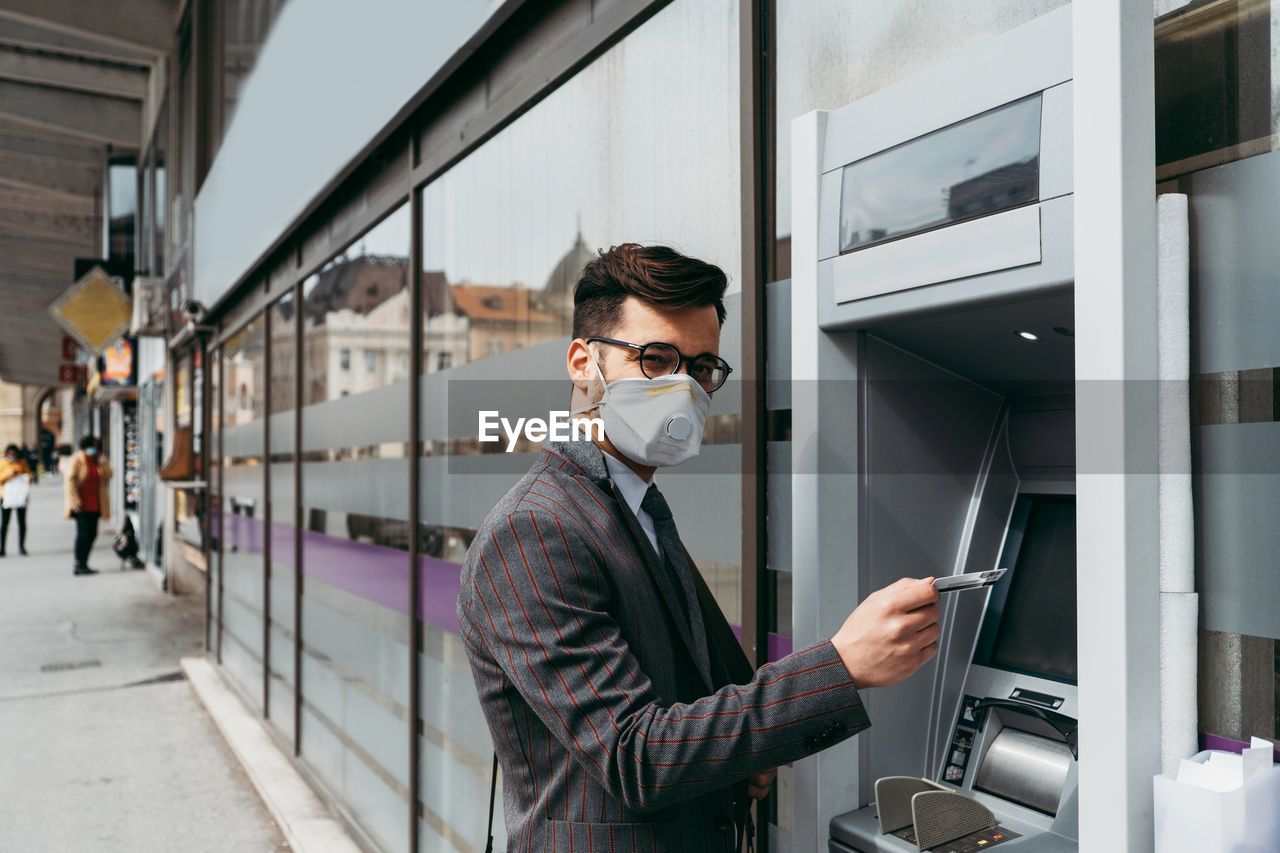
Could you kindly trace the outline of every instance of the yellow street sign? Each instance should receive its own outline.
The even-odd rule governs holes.
[[[54,319],[91,354],[98,355],[128,330],[132,315],[132,306],[129,298],[103,270],[100,266],[95,266],[48,307]]]

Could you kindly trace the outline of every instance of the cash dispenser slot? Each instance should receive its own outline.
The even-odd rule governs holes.
[[[1014,700],[987,698],[973,704],[969,712],[979,728],[982,756],[973,777],[973,788],[1053,817],[1057,815],[1073,762],[1077,760],[1076,736],[1078,724],[1074,718]]]
[[[973,705],[973,712],[976,716],[979,727],[991,709],[1003,709],[1014,714],[1030,717],[1045,724],[1057,734],[1068,748],[1072,759],[1078,758],[1077,743],[1078,723],[1074,718],[1033,705],[1027,704],[1025,700],[986,698]]]
[[[1007,726],[993,738],[979,767],[974,788],[1055,817],[1074,757],[1064,744]]]

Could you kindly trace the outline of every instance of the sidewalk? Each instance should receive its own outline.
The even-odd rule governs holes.
[[[0,851],[7,853],[115,853],[153,851],[287,851],[285,840],[181,672],[179,658],[202,654],[203,600],[197,596],[173,597],[158,590],[146,571],[119,571],[120,561],[108,549],[113,530],[104,523],[89,563],[100,575],[73,577],[73,523],[62,518],[62,483],[47,477],[32,491],[27,546],[30,556],[17,556],[16,519],[11,520],[6,558],[0,559]]]

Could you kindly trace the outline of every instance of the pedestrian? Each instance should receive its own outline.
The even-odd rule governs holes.
[[[26,557],[25,541],[26,535],[26,509],[31,483],[31,470],[17,445],[11,444],[6,448],[4,458],[0,462],[0,557],[6,556],[7,538],[11,515],[16,512],[18,531],[18,553]]]
[[[511,849],[683,853],[738,850],[752,833],[748,806],[770,792],[776,768],[848,739],[870,724],[859,690],[900,682],[938,651],[938,594],[929,579],[906,578],[867,597],[834,636],[754,670],[681,540],[674,513],[653,481],[655,472],[697,455],[711,398],[732,369],[719,354],[726,276],[719,268],[660,246],[624,244],[587,263],[575,290],[573,336],[566,357],[573,416],[597,415],[570,441],[548,441],[533,466],[483,521],[464,562],[458,606],[460,632],[503,775],[506,820]],[[681,524],[737,524],[731,513],[709,509]]]
[[[99,520],[109,518],[108,483],[113,473],[107,460],[100,456],[97,439],[86,434],[79,443],[81,451],[72,456],[64,479],[65,515],[76,522],[74,575],[96,574],[88,565],[88,557],[97,534]]]
[[[37,485],[39,481],[39,457],[36,450],[33,446],[27,445],[19,449],[21,454],[26,460],[28,464],[30,472],[32,485]]]

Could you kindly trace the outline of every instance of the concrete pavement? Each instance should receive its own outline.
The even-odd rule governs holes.
[[[179,658],[202,654],[203,600],[196,596],[175,597],[159,591],[146,571],[119,571],[120,561],[108,550],[112,531],[104,524],[89,562],[101,575],[72,576],[72,523],[62,518],[61,481],[47,477],[32,491],[27,546],[30,556],[17,556],[16,519],[11,524],[6,558],[0,559],[0,851],[15,853],[182,851],[285,851],[289,846],[182,674]]]

